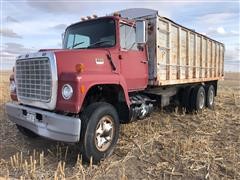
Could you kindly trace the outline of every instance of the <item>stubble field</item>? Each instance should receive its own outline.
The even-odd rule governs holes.
[[[49,140],[42,138],[32,139],[25,137],[18,131],[13,123],[9,121],[6,115],[4,105],[9,99],[9,72],[0,72],[0,178],[35,179],[140,179],[240,179],[240,73],[226,73],[224,81],[219,82],[218,95],[216,99],[215,110],[206,109],[201,113],[186,114],[177,108],[156,109],[154,113],[146,119],[121,126],[120,138],[112,156],[103,161],[98,165],[87,164],[82,162],[79,152],[79,146],[75,144],[68,144]]]

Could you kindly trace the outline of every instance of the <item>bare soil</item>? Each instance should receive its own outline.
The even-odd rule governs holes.
[[[141,179],[240,179],[240,73],[227,73],[224,81],[219,82],[218,94],[214,110],[207,109],[200,113],[187,114],[176,107],[161,109],[156,109],[154,113],[146,119],[121,126],[120,138],[112,156],[103,161],[98,165],[82,163],[78,145],[52,141],[44,138],[31,139],[23,136],[16,128],[14,124],[8,120],[5,111],[4,104],[10,100],[9,95],[9,72],[0,72],[0,178],[35,179]]]

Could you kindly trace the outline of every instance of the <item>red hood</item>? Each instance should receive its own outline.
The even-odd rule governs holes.
[[[57,65],[58,74],[71,72],[69,73],[75,72],[75,68],[76,64],[84,64],[84,70],[83,74],[86,73],[112,73],[112,69],[111,65],[107,56],[110,52],[113,60],[117,68],[117,62],[114,57],[117,57],[115,52],[114,50],[110,50],[108,51],[104,49],[82,49],[80,50],[54,50],[53,52],[55,53]]]

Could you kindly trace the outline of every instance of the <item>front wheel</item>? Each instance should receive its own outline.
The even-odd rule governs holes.
[[[102,102],[97,102],[99,103],[94,103],[88,106],[81,115],[82,124],[81,137],[81,141],[80,141],[82,153],[84,159],[89,162],[92,156],[94,164],[105,158],[111,155],[116,144],[118,139],[119,133],[119,118],[117,113],[114,107],[110,104]]]

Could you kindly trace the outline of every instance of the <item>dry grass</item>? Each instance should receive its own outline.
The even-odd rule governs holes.
[[[224,82],[219,82],[219,92],[216,102],[216,106],[214,111],[206,109],[201,114],[186,114],[176,108],[171,110],[167,109],[161,110],[157,110],[148,118],[144,120],[121,126],[120,138],[116,148],[112,156],[105,160],[99,165],[87,165],[82,162],[77,145],[57,142],[41,138],[33,140],[25,137],[18,132],[13,123],[9,121],[4,110],[4,103],[9,101],[8,90],[8,72],[1,73],[0,92],[0,103],[1,107],[0,112],[0,143],[0,177],[6,178],[33,179],[131,179],[240,179],[240,95],[239,74],[227,74]]]

